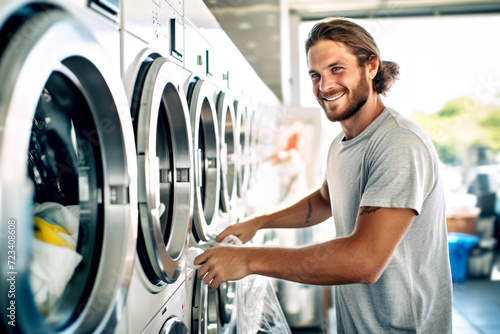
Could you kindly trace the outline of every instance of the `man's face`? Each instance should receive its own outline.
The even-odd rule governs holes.
[[[319,103],[330,121],[342,121],[350,118],[358,112],[366,102],[372,89],[370,84],[367,79],[365,66],[360,67],[356,58],[343,43],[327,40],[320,40],[308,50],[308,56],[309,72],[313,87],[313,91]]]

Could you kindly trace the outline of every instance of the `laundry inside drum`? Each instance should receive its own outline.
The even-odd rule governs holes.
[[[33,120],[29,148],[27,155],[27,172],[33,184],[34,193],[33,204],[33,255],[30,265],[30,283],[34,301],[40,313],[46,317],[46,322],[56,327],[67,324],[78,317],[79,304],[88,298],[97,269],[97,260],[100,254],[103,230],[102,215],[102,172],[96,167],[100,164],[99,137],[88,106],[77,85],[64,74],[60,72],[54,72],[49,78],[41,94]]]

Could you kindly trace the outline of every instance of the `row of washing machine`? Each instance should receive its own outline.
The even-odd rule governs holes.
[[[259,152],[259,124],[265,121],[260,115],[275,108],[276,101],[265,101],[245,88],[257,83],[250,74],[247,78],[231,76],[235,63],[222,58],[184,13],[185,7],[195,3],[181,0],[70,0],[62,1],[0,0],[0,243],[2,333],[230,333],[235,331],[235,284],[227,283],[214,290],[202,283],[185,264],[188,248],[210,240],[225,227],[247,215],[246,194],[258,180],[258,170],[264,157]]]

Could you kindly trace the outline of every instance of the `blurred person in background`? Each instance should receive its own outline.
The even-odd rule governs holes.
[[[291,132],[287,138],[285,147],[274,154],[271,158],[272,163],[277,166],[277,173],[279,178],[280,196],[279,194],[280,201],[286,203],[295,199],[295,200],[305,192],[307,191],[306,169],[304,161],[301,153],[303,144],[301,138],[303,127],[303,122],[299,121],[293,121]]]

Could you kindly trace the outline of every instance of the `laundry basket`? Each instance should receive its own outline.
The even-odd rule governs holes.
[[[453,282],[460,282],[465,280],[467,272],[468,258],[470,250],[474,245],[478,244],[479,238],[478,236],[459,233],[448,233],[448,242],[450,262],[452,277]]]

